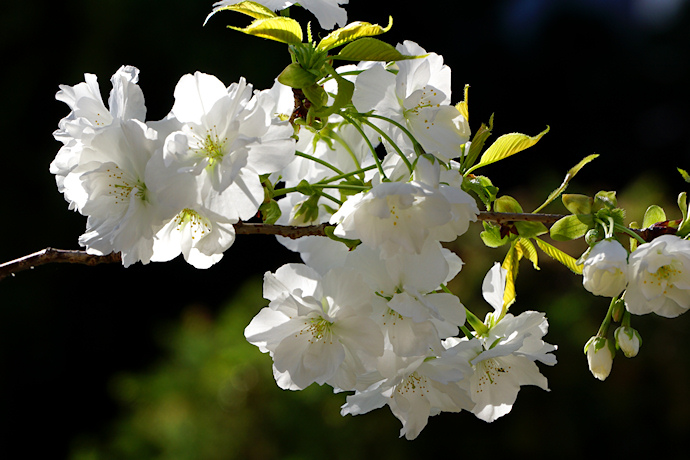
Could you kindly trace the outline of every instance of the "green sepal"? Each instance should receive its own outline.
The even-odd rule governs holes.
[[[383,34],[391,29],[393,21],[393,17],[389,16],[389,22],[388,26],[384,28],[377,24],[373,24],[365,22],[357,21],[349,24],[330,33],[319,42],[317,49],[326,51],[356,40],[360,38]]]
[[[277,80],[282,84],[290,87],[299,89],[310,86],[316,83],[319,78],[311,72],[305,69],[298,63],[291,63],[284,69],[278,77]]]
[[[577,194],[563,194],[561,198],[564,205],[568,211],[572,214],[579,214],[584,215],[591,214],[592,210],[593,198],[585,195]]]
[[[298,217],[302,218],[298,220],[300,220],[306,224],[315,222],[318,220],[319,214],[318,202],[321,197],[318,195],[313,195],[304,201],[303,201],[293,216],[296,221]]]
[[[550,233],[551,238],[556,241],[567,241],[580,238],[584,236],[590,228],[594,227],[594,220],[592,216],[588,214],[573,214],[560,219],[551,226]]]
[[[318,193],[316,188],[313,187],[310,183],[305,180],[301,180],[295,188],[298,192],[304,194],[302,195],[310,196],[314,195]]]
[[[281,215],[281,211],[279,206],[276,200],[272,199],[265,202],[260,205],[259,210],[260,211],[263,223],[268,224],[274,224],[279,219]]]
[[[332,240],[340,242],[344,244],[351,250],[355,249],[360,243],[361,245],[361,240],[354,240],[342,238],[334,235],[335,226],[327,226],[324,230],[325,235]]]
[[[470,311],[466,308],[466,317],[467,321],[474,330],[479,337],[485,336],[489,333],[489,328],[475,315]]]
[[[335,59],[353,61],[381,61],[386,62],[403,60],[408,59],[415,59],[424,56],[416,56],[404,55],[391,45],[380,40],[370,37],[364,37],[350,43],[341,49],[339,53],[331,58]]]
[[[301,27],[299,23],[293,19],[281,16],[267,18],[254,20],[249,26],[242,28],[232,26],[228,26],[228,28],[247,34],[288,44],[298,44],[302,42],[303,36]]]
[[[660,222],[664,222],[667,220],[666,215],[663,209],[657,205],[650,205],[647,209],[644,215],[642,225],[643,228],[647,228],[655,224]]]

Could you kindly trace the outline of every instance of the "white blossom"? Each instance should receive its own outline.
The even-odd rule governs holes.
[[[634,314],[644,314],[652,312],[665,317],[675,317],[687,311],[690,306],[690,242],[674,235],[663,235],[648,243],[640,245],[629,257],[628,287],[624,297],[627,309]]]
[[[607,297],[616,297],[621,294],[627,285],[628,260],[628,251],[616,240],[610,240],[606,239],[599,242],[594,246],[583,264],[583,284],[586,289],[595,295]]]

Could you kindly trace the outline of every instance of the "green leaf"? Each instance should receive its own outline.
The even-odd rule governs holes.
[[[357,61],[382,61],[387,62],[408,59],[413,59],[424,56],[411,56],[402,54],[391,45],[387,43],[377,39],[369,37],[364,37],[348,44],[336,55],[331,58],[335,59]]]
[[[302,42],[303,37],[302,30],[299,23],[293,19],[286,17],[279,16],[275,17],[254,20],[250,25],[244,28],[229,26],[227,27],[234,30],[262,38],[269,39],[283,43],[292,44],[298,44]]]
[[[595,209],[599,209],[603,207],[610,209],[617,207],[616,191],[600,191],[595,195],[594,199],[594,203]]]
[[[485,230],[480,233],[480,237],[484,243],[487,247],[494,248],[502,246],[509,241],[509,236],[501,237],[500,230],[501,227],[485,221],[484,220],[483,225]]]
[[[592,210],[593,199],[585,195],[575,194],[562,194],[562,201],[567,210],[573,214],[591,214]]]
[[[470,168],[475,162],[484,146],[487,139],[491,136],[493,128],[493,114],[489,121],[489,125],[482,124],[473,137],[470,146],[469,151],[466,155],[463,161],[463,169],[466,170]]]
[[[644,215],[642,226],[643,228],[647,228],[659,222],[664,222],[667,220],[666,215],[663,209],[657,205],[650,205],[647,209]]]
[[[244,1],[233,5],[229,5],[219,8],[211,13],[209,17],[219,11],[227,10],[239,12],[257,19],[263,19],[277,17],[278,15],[272,10],[258,3],[250,1]]]
[[[516,245],[516,249],[518,253],[519,258],[525,257],[532,262],[534,269],[539,270],[538,261],[538,255],[535,247],[529,239],[521,237],[517,241]]]
[[[394,19],[389,15],[389,22],[388,26],[384,28],[377,24],[373,24],[359,21],[351,23],[342,28],[336,30],[330,33],[319,42],[316,49],[323,50],[329,50],[360,38],[382,34],[390,30]]]
[[[499,189],[493,185],[488,177],[484,176],[479,176],[469,175],[464,178],[462,188],[466,191],[473,191],[484,204],[487,210],[490,210],[493,202],[496,198]]]
[[[520,236],[526,238],[532,238],[549,232],[549,230],[543,223],[539,222],[522,221],[518,221],[513,223],[514,224]]]
[[[299,63],[292,63],[285,68],[277,78],[281,84],[294,88],[300,89],[314,84],[318,80],[317,76],[305,69]]]
[[[328,226],[324,228],[324,232],[326,236],[335,241],[341,242],[341,243],[345,244],[348,248],[352,249],[356,248],[360,243],[361,245],[361,240],[354,240],[342,238],[339,237],[334,234],[335,226]]]
[[[494,201],[494,209],[496,212],[507,213],[522,213],[523,209],[514,197],[506,195],[500,197]]]
[[[573,272],[577,274],[582,274],[582,266],[577,264],[577,260],[571,256],[561,250],[538,238],[535,238],[535,241],[539,247],[542,251],[568,268]]]
[[[507,311],[508,307],[514,303],[516,299],[516,292],[515,283],[518,273],[519,261],[521,257],[516,248],[516,243],[514,242],[503,261],[502,266],[506,271],[506,283],[503,300],[503,312]]]
[[[328,100],[328,96],[326,92],[323,87],[315,83],[309,86],[303,87],[302,90],[305,96],[312,104],[313,108],[317,110],[321,108],[326,104]]]
[[[677,168],[682,177],[686,182],[690,183],[690,175],[684,170],[680,168]]]
[[[594,226],[594,218],[590,215],[570,215],[562,218],[553,224],[550,230],[550,237],[556,241],[567,241],[583,237],[587,232],[591,228]]]
[[[333,105],[323,110],[317,110],[316,115],[320,117],[325,118],[339,110],[351,102],[355,87],[354,83],[353,83],[339,75],[333,68],[327,65],[332,75],[335,79],[337,83],[338,91],[334,99]]]
[[[483,154],[478,164],[469,169],[468,172],[476,170],[477,168],[491,164],[511,156],[536,144],[547,132],[551,129],[547,126],[547,128],[536,136],[528,136],[524,134],[517,133],[513,133],[500,136]]]
[[[685,237],[690,231],[690,210],[687,203],[687,199],[686,192],[681,192],[678,197],[677,202],[680,209],[683,217],[676,234],[681,237]]]
[[[593,160],[599,156],[598,154],[593,154],[586,157],[568,171],[562,183],[558,188],[551,192],[547,199],[543,204],[532,212],[538,212],[564,192],[568,185],[570,181],[585,165]],[[576,212],[570,211],[574,214],[587,214],[590,212]]]

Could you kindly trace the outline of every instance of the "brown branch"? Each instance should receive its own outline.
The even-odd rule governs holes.
[[[120,253],[113,253],[103,256],[92,255],[80,250],[65,250],[49,248],[34,253],[5,263],[0,264],[0,280],[15,273],[49,263],[72,263],[88,265],[94,265],[105,263],[121,262]],[[328,225],[324,224],[312,226],[286,226],[239,222],[234,225],[236,234],[246,234],[279,235],[288,237],[293,239],[305,236],[325,236],[325,230]],[[478,220],[495,222],[501,225],[509,224],[513,222],[524,221],[541,222],[545,224],[551,224],[565,216],[552,214],[509,213],[487,212],[480,212]]]

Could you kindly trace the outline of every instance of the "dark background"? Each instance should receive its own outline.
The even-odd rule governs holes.
[[[670,217],[679,217],[674,197],[686,187],[675,167],[689,168],[690,11],[684,0],[537,0],[417,3],[400,11],[400,2],[350,1],[348,19],[386,24],[393,14],[394,28],[382,38],[393,44],[409,39],[442,56],[453,71],[454,103],[462,99],[462,86],[469,84],[470,123],[474,131],[495,112],[495,133],[522,132],[533,136],[549,125],[552,130],[534,148],[484,171],[504,193],[517,196],[527,211],[533,209],[559,184],[566,170],[588,154],[602,155],[579,174],[569,191],[591,195],[602,189],[617,190],[631,220],[639,220],[648,204],[664,204]],[[148,375],[161,360],[175,360],[169,344],[174,342],[180,318],[204,318],[202,331],[215,330],[229,300],[243,283],[296,258],[268,237],[240,237],[221,262],[207,271],[196,270],[180,260],[143,267],[47,265],[0,281],[0,458],[20,458],[39,453],[45,458],[135,458],[117,449],[117,427],[133,409],[114,396],[118,375]],[[150,121],[164,117],[173,105],[173,90],[180,76],[197,70],[217,75],[228,85],[243,75],[259,89],[267,88],[289,60],[284,46],[224,29],[226,24],[242,26],[249,22],[241,15],[222,11],[201,27],[213,2],[182,0],[68,0],[60,2],[5,2],[0,10],[0,49],[2,57],[0,113],[4,144],[0,186],[3,216],[0,263],[50,246],[75,250],[86,218],[69,210],[47,169],[60,145],[51,135],[69,108],[53,98],[60,84],[74,85],[82,81],[84,72],[97,74],[106,101],[110,76],[123,64],[138,66]],[[360,451],[385,455],[384,445],[401,458],[425,453],[466,454],[477,449],[486,454],[527,453],[575,458],[588,453],[625,453],[672,448],[690,435],[688,383],[688,320],[645,317],[635,321],[645,341],[639,357],[629,361],[618,354],[611,377],[602,384],[591,377],[580,349],[602,320],[608,302],[578,289],[580,279],[545,261],[541,274],[523,265],[516,307],[546,311],[553,327],[546,340],[559,344],[559,365],[545,370],[552,392],[523,387],[513,412],[490,426],[467,414],[434,417],[417,442],[397,440],[398,422],[388,411],[335,422],[330,437],[357,436]],[[274,405],[286,404],[281,420],[254,420],[251,430],[277,433],[271,455],[301,459],[330,446],[318,407],[329,403],[337,419],[337,402],[321,403],[328,391],[305,392],[304,401],[277,389],[267,373],[260,394]],[[483,273],[505,253],[482,249],[475,235],[468,235],[455,246],[467,264],[455,286],[470,309],[484,308],[478,290]],[[138,450],[136,458],[233,458],[238,452],[216,450],[216,456],[163,454],[152,440],[148,450]],[[236,336],[263,304],[260,298],[244,305]],[[253,407],[248,403],[226,417],[250,417]],[[259,355],[261,372],[270,372],[270,361]],[[261,459],[263,450],[245,450],[242,455]],[[547,210],[562,212],[557,203]]]

